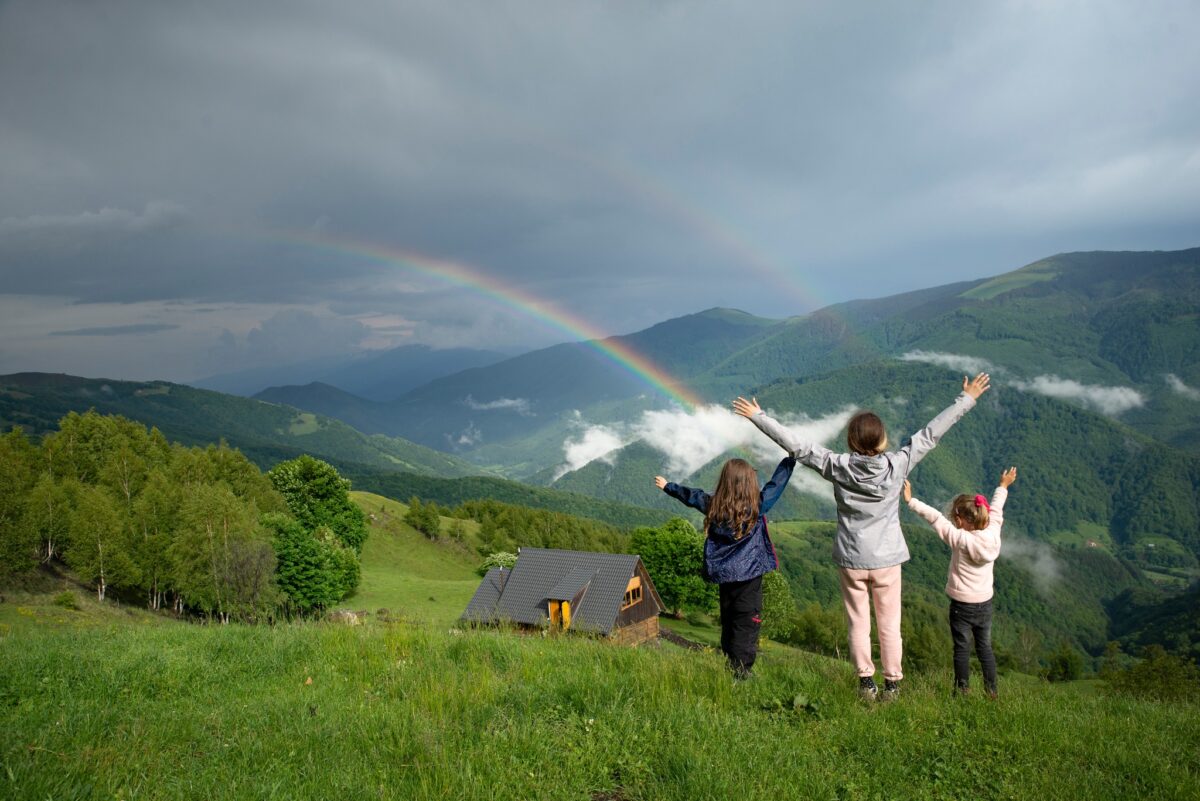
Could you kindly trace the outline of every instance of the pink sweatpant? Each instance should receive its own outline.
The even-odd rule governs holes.
[[[877,569],[840,568],[842,595],[848,623],[851,658],[860,677],[871,676],[876,672],[872,656],[870,633],[871,629],[870,603],[873,599],[884,679],[896,680],[903,678],[902,668],[901,607],[901,565]]]

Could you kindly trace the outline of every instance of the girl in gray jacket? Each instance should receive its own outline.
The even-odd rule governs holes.
[[[800,464],[810,468],[833,484],[838,514],[833,556],[840,569],[842,596],[847,615],[851,657],[860,678],[860,695],[871,700],[877,696],[870,639],[870,606],[873,601],[885,682],[884,700],[898,697],[902,655],[900,627],[901,565],[910,558],[899,520],[900,496],[909,473],[989,387],[990,375],[982,372],[972,380],[963,379],[962,393],[924,428],[905,441],[897,451],[887,451],[888,437],[880,417],[865,411],[857,413],[848,423],[847,438],[849,453],[835,453],[819,444],[798,439],[792,432],[764,413],[755,399],[738,398],[733,404],[735,412],[750,419],[759,429],[787,451]]]

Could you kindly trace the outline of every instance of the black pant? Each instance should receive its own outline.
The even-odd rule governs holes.
[[[995,691],[997,684],[996,663],[991,643],[991,631],[993,604],[991,599],[981,603],[966,603],[950,599],[949,620],[954,649],[955,687],[966,688],[969,684],[970,639],[973,635],[976,652],[983,671],[985,689]]]
[[[758,641],[761,624],[762,596],[762,576],[744,581],[720,583],[719,588],[720,615],[722,627],[721,647],[735,673],[743,676],[749,674],[756,659]]]

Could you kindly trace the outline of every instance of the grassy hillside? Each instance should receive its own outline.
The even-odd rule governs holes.
[[[733,684],[717,656],[667,649],[628,650],[577,638],[524,638],[484,631],[449,634],[439,629],[404,624],[353,628],[328,625],[115,627],[86,630],[15,629],[0,637],[0,781],[11,798],[347,798],[566,799],[899,798],[1192,799],[1199,781],[1194,756],[1200,748],[1200,721],[1195,704],[1160,705],[1090,692],[1086,685],[1050,686],[1034,681],[1003,680],[1001,701],[951,698],[948,674],[910,678],[898,704],[865,706],[854,697],[852,672],[844,664],[780,648],[764,654],[753,683]]]
[[[461,542],[429,540],[402,522],[405,505],[357,491],[372,530],[362,555],[363,583],[348,608],[387,608],[402,622],[369,624],[191,625],[72,591],[70,604],[54,602],[68,578],[43,578],[35,592],[6,591],[0,603],[0,788],[11,798],[330,798],[583,799],[882,798],[1191,799],[1199,786],[1200,710],[1195,701],[1165,704],[1109,694],[1101,681],[1052,685],[1018,674],[1002,674],[1000,700],[952,697],[949,660],[909,674],[898,703],[865,705],[855,697],[853,670],[844,662],[765,642],[753,682],[733,682],[717,653],[684,651],[667,645],[632,650],[577,636],[524,637],[502,632],[451,629],[475,587],[475,524],[465,520]],[[785,563],[801,564],[800,551],[825,551],[828,524],[778,524],[773,528]],[[943,570],[919,544],[906,578]],[[805,589],[793,575],[793,591],[823,593],[819,576]]]
[[[465,542],[461,547],[447,541],[434,542],[402,521],[408,506],[371,493],[355,492],[351,496],[367,514],[370,533],[360,558],[362,573],[360,588],[342,606],[376,613],[382,607],[395,616],[424,621],[440,627],[450,626],[465,609],[480,581],[474,570],[481,560],[471,547],[478,524],[473,521],[460,521],[464,529]],[[443,530],[448,529],[452,521],[444,520]]]
[[[285,406],[163,382],[128,382],[34,373],[0,376],[0,431],[19,424],[31,435],[52,430],[67,412],[94,409],[103,414],[118,414],[159,429],[170,439],[189,445],[207,444],[223,438],[264,468],[280,461],[306,452],[335,463],[364,465],[382,469],[448,477],[480,474],[481,469],[449,454],[395,438],[365,435],[340,421]]]

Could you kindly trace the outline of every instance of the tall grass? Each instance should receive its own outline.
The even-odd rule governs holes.
[[[681,799],[770,798],[862,799],[1055,798],[1197,798],[1200,727],[1197,705],[1165,706],[1032,682],[1003,681],[1001,700],[950,697],[948,676],[912,677],[896,704],[866,706],[856,699],[851,671],[841,663],[780,648],[768,650],[750,682],[734,683],[716,655],[655,648],[632,650],[574,637],[540,639],[489,631],[460,633],[408,624],[350,627],[312,624],[274,627],[202,626],[11,628],[0,640],[0,798],[144,798]]]

